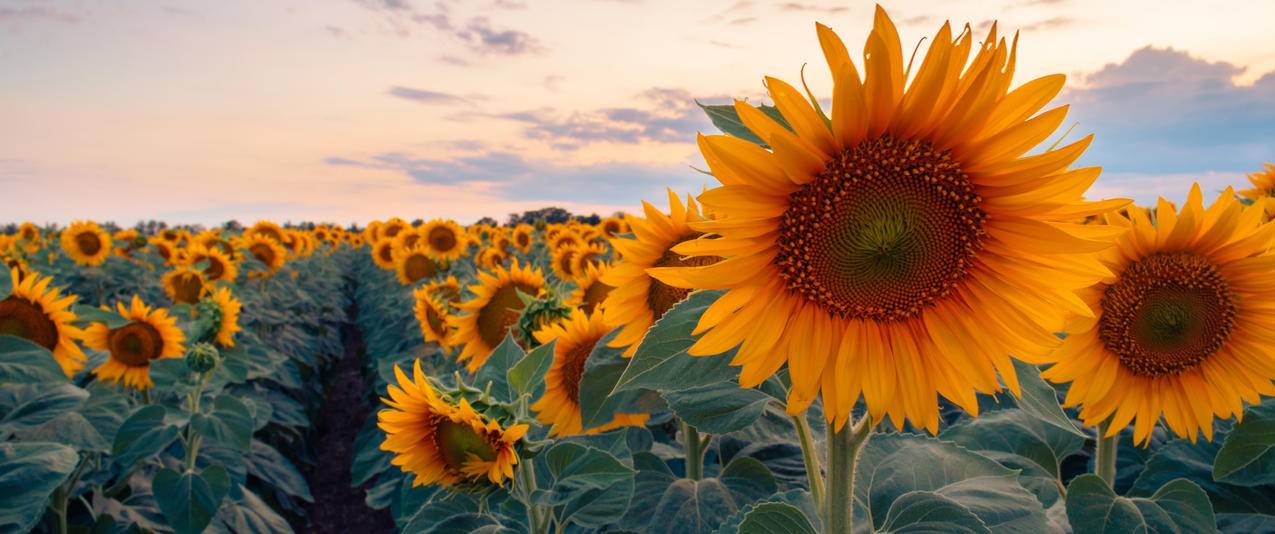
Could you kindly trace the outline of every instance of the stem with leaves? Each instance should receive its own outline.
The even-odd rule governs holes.
[[[826,485],[826,499],[822,508],[825,532],[831,534],[852,534],[855,469],[862,446],[868,441],[873,426],[869,415],[865,414],[861,419],[853,424],[849,421],[837,431],[831,432],[827,436],[828,469]]]
[[[701,440],[699,433],[695,428],[683,421],[681,423],[682,435],[685,449],[686,477],[691,480],[699,480],[703,478],[703,464],[704,448],[705,442]]]
[[[73,492],[90,460],[90,455],[82,453],[80,460],[72,474],[67,481],[54,490],[51,501],[50,508],[55,518],[54,533],[59,534],[66,534],[68,530],[67,510],[69,498]]]
[[[1116,477],[1116,473],[1119,432],[1109,438],[1105,436],[1108,432],[1108,424],[1102,424],[1097,430],[1094,464],[1094,472],[1106,482],[1108,486],[1113,487]]]
[[[818,453],[816,449],[813,436],[805,412],[795,416],[790,416],[793,421],[798,437],[812,497],[815,502],[822,506],[824,502],[824,475],[821,467]]]
[[[195,469],[202,437],[193,425],[187,425],[187,438],[185,443],[186,447],[185,467],[188,472]],[[213,372],[208,372],[199,373],[199,380],[196,387],[188,395],[187,402],[189,411],[192,416],[199,413],[202,394]]]

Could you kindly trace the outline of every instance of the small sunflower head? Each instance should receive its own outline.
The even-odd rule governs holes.
[[[210,343],[196,343],[190,347],[185,356],[185,362],[187,367],[193,372],[201,374],[211,372],[220,362],[221,356],[217,347]]]

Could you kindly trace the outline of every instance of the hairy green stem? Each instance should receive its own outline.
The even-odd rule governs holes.
[[[686,459],[686,478],[693,480],[699,480],[703,478],[703,465],[704,445],[697,430],[684,421],[681,423]]]
[[[823,511],[824,515],[824,532],[831,534],[852,534],[854,487],[855,470],[860,450],[869,438],[872,427],[870,416],[866,414],[852,426],[849,421],[838,431],[829,433],[827,439],[828,463],[828,473],[826,485],[826,500]]]
[[[824,480],[819,457],[809,425],[805,412],[791,417],[797,433],[809,484],[811,495],[815,503],[822,507],[824,500]]]
[[[1104,437],[1108,429],[1108,424],[1102,424],[1097,431],[1094,464],[1094,472],[1110,486],[1114,486],[1116,472],[1119,432],[1111,437]]]

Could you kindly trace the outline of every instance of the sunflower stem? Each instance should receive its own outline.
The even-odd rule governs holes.
[[[686,457],[685,461],[686,465],[686,478],[699,481],[703,476],[703,465],[704,445],[696,429],[683,421],[681,424]]]
[[[814,503],[824,503],[824,481],[818,453],[805,413],[791,417],[797,432],[811,492]]]
[[[1104,423],[1097,431],[1094,463],[1094,472],[1110,486],[1114,487],[1116,473],[1119,433],[1107,438],[1108,425]]]
[[[872,428],[871,417],[867,413],[852,426],[848,421],[841,429],[829,434],[827,439],[828,465],[826,500],[823,507],[825,533],[832,534],[850,534],[852,529],[854,498],[854,483],[855,469],[862,446],[868,441]]]

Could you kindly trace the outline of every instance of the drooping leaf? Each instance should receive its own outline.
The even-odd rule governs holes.
[[[551,365],[554,348],[556,341],[552,341],[535,348],[508,370],[506,377],[514,395],[529,394],[537,398],[543,387],[543,377]]]
[[[76,468],[79,458],[75,450],[62,444],[45,442],[44,443],[0,443],[0,517],[0,532],[29,532],[43,516],[49,496],[64,482]]]
[[[313,502],[313,498],[306,480],[297,468],[275,448],[258,440],[252,440],[251,454],[246,458],[247,472],[253,476],[262,480],[275,488],[308,502]]]
[[[0,436],[28,430],[44,424],[77,409],[89,396],[88,392],[66,382],[58,384],[0,384]]]
[[[739,430],[750,425],[759,418],[772,398],[759,390],[742,388],[733,381],[719,383],[679,390],[667,391],[663,394],[673,412],[680,418],[701,432],[712,434],[722,434]]]
[[[1021,388],[1022,396],[1016,400],[1020,409],[1048,424],[1081,438],[1087,437],[1062,410],[1059,404],[1056,390],[1040,376],[1040,370],[1035,366],[1013,358],[1015,369]]]
[[[671,309],[659,320],[653,324],[615,385],[615,391],[626,391],[644,388],[659,391],[676,391],[694,387],[720,383],[738,377],[738,371],[729,365],[732,352],[714,356],[690,356],[687,351],[697,338],[691,334],[705,310],[725,292],[719,291],[697,291]]]
[[[1213,466],[1213,478],[1217,481],[1246,486],[1265,485],[1275,485],[1275,401],[1269,400],[1261,404],[1248,407],[1245,411],[1243,420],[1236,425],[1226,438],[1215,459]]]
[[[651,403],[655,402],[654,394],[637,390],[626,390],[613,393],[616,382],[621,376],[629,362],[622,355],[624,349],[606,346],[618,334],[619,328],[609,333],[596,343],[585,364],[585,368],[579,384],[579,398],[582,423],[585,429],[609,423],[617,413],[640,413],[651,409]]]
[[[116,435],[112,448],[112,455],[115,461],[124,466],[130,466],[140,460],[152,456],[165,448],[175,440],[179,430],[177,426],[164,423],[166,410],[160,405],[148,405],[138,409],[122,423]]]
[[[26,384],[65,383],[67,378],[50,351],[25,339],[9,335],[0,335],[0,384]],[[0,273],[0,279],[8,278],[7,274]]]
[[[1215,527],[1215,517],[1207,495],[1199,486],[1185,479],[1176,479],[1163,486],[1148,498],[1118,496],[1101,478],[1090,473],[1075,478],[1067,488],[1067,515],[1074,532],[1124,534],[1136,532],[1159,533],[1200,532],[1213,532]]]
[[[209,524],[217,513],[222,501],[230,489],[230,478],[224,467],[212,466],[199,473],[189,472],[182,473],[166,468],[160,470],[155,476],[152,482],[156,502],[168,523],[177,534],[196,534],[202,532]]]
[[[610,454],[599,449],[563,441],[551,447],[544,455],[544,462],[551,477],[541,498],[544,504],[552,505],[560,521],[569,522],[585,527],[595,528],[617,521],[625,514],[634,491],[634,470]]]

